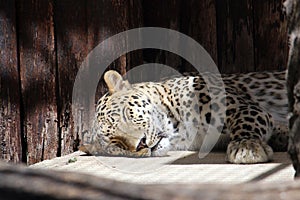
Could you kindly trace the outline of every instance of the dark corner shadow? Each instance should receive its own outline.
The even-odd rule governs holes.
[[[198,154],[200,153],[198,152],[196,152],[190,155],[186,156],[185,156],[174,161],[168,164],[173,165],[183,165],[200,164],[226,164],[225,158],[226,154],[223,152],[212,152],[203,158],[199,158]]]

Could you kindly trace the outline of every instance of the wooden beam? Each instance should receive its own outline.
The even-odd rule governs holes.
[[[287,200],[298,199],[300,194],[300,180],[293,181],[275,184],[273,183],[250,183],[230,185],[226,184],[158,184],[152,185],[121,182],[109,179],[101,178],[94,176],[75,173],[44,170],[39,170],[4,164],[0,162],[0,178],[1,176],[0,186],[1,198],[6,199],[52,199],[170,199],[187,200],[192,199],[215,200],[259,199],[272,200],[283,199]]]

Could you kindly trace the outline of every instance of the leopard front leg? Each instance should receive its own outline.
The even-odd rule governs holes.
[[[271,160],[273,155],[273,151],[271,147],[266,143],[270,137],[272,130],[273,123],[272,121],[272,117],[257,106],[253,105],[249,105],[245,106],[242,106],[237,109],[232,108],[232,109],[227,110],[227,125],[230,131],[230,142],[227,148],[227,152],[226,159],[229,162],[239,164],[249,164],[267,162]]]
[[[227,155],[226,160],[229,162],[239,164],[250,164],[267,162],[271,160],[272,159],[273,151],[271,147],[265,142],[259,139],[255,139],[250,139],[232,140],[229,144],[227,150]]]

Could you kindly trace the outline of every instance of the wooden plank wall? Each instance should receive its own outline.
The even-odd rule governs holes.
[[[34,163],[43,159],[47,159],[55,157],[57,153],[58,142],[57,111],[56,76],[56,60],[53,11],[53,1],[42,1],[36,0],[29,3],[26,1],[19,1],[17,4],[17,17],[18,29],[17,33],[19,40],[19,60],[22,102],[24,110],[23,117],[23,126],[27,147],[27,156],[26,160],[30,163]]]
[[[223,73],[255,71],[285,69],[288,50],[286,35],[286,18],[282,11],[282,0],[253,1],[249,0],[205,0],[201,1],[193,0],[188,1],[180,0],[110,0],[47,0],[43,1],[35,0],[0,0],[0,143],[0,158],[8,161],[32,164],[47,159],[73,152],[78,146],[81,135],[87,128],[86,120],[88,116],[80,116],[80,111],[74,116],[71,109],[72,89],[77,72],[82,62],[91,50],[102,41],[115,34],[128,29],[146,26],[152,26],[168,28],[179,31],[188,35],[200,43],[208,51]],[[123,74],[134,66],[141,65],[143,61],[161,63],[171,66],[180,71],[190,71],[193,67],[177,56],[169,52],[151,49],[135,51],[122,56],[111,64],[110,69],[116,69]],[[100,80],[96,96],[99,97],[107,90]],[[117,47],[107,47],[109,51]]]
[[[21,108],[20,80],[18,70],[17,42],[16,25],[16,18],[15,1],[0,1],[0,65],[0,135],[0,158],[14,162],[18,162],[22,160],[22,142],[24,139],[23,131],[21,131]],[[3,10],[7,10],[10,12],[3,12]]]

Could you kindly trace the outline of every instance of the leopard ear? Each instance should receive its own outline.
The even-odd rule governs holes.
[[[111,94],[112,94],[119,91],[125,91],[131,88],[131,86],[129,82],[128,81],[124,81],[121,75],[117,72],[113,70],[109,70],[111,71],[107,71],[104,76],[104,79],[108,87],[110,95]]]

